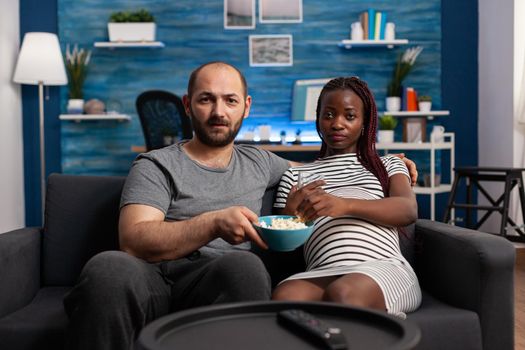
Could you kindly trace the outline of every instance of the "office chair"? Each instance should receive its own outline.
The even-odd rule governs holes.
[[[186,115],[181,98],[174,94],[166,91],[156,90],[142,92],[136,99],[136,107],[139,117],[144,135],[147,151],[162,148],[172,143],[166,138],[173,138],[173,141],[184,139],[190,139],[192,135],[191,119]]]

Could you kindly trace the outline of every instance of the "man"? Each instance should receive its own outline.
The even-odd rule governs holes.
[[[200,67],[191,74],[188,86],[188,95],[183,98],[186,111],[191,118],[195,134],[190,141],[179,143],[166,148],[139,155],[133,164],[122,194],[119,233],[121,251],[104,252],[92,258],[83,269],[78,283],[64,302],[70,321],[68,336],[68,347],[76,349],[130,349],[143,326],[151,321],[169,312],[202,305],[226,302],[257,300],[269,300],[271,291],[270,279],[260,259],[249,251],[249,241],[267,248],[250,223],[256,221],[261,208],[263,192],[278,182],[282,174],[292,164],[280,157],[252,146],[234,146],[233,141],[250,110],[251,102],[244,77],[236,68],[221,62],[211,62]]]

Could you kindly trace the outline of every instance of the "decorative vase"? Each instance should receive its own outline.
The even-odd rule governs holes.
[[[378,133],[378,143],[393,143],[394,141],[394,130],[379,130]]]
[[[97,99],[91,99],[87,101],[86,101],[84,105],[84,110],[86,114],[100,115],[105,113],[105,104],[101,101]]]
[[[418,102],[419,111],[426,112],[427,112],[431,111],[432,103],[431,101],[422,101]]]
[[[351,40],[355,40],[358,41],[363,40],[363,34],[364,36],[363,29],[363,28],[360,22],[355,22],[351,24]]]
[[[401,98],[397,96],[390,96],[386,98],[386,111],[391,112],[395,112],[400,111],[401,105]]]
[[[83,112],[84,104],[84,100],[82,99],[69,99],[68,102],[67,106],[67,110],[68,114],[82,114]]]
[[[385,40],[387,41],[391,41],[395,40],[395,24],[392,22],[388,22],[387,24],[386,22],[385,35]]]

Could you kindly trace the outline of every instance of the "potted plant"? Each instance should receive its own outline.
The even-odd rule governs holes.
[[[399,56],[395,67],[392,73],[392,77],[387,86],[386,111],[399,111],[401,107],[401,103],[402,85],[403,81],[412,69],[418,56],[421,52],[423,48],[421,46],[418,46],[407,49],[404,53]]]
[[[113,42],[150,42],[155,41],[156,25],[153,15],[148,11],[144,9],[141,9],[137,11],[121,11],[112,13],[109,20],[108,27],[109,40]]]
[[[66,44],[66,52],[65,65],[68,78],[69,98],[67,108],[68,114],[82,114],[84,105],[83,87],[87,72],[91,56],[91,50],[78,49],[78,45],[74,45],[73,50],[70,50],[70,45]]]
[[[418,97],[418,104],[419,110],[424,112],[428,112],[431,110],[432,104],[432,100],[431,96],[426,95],[422,95]]]
[[[396,128],[398,121],[396,118],[391,115],[384,115],[378,118],[379,129],[378,134],[378,143],[390,143],[394,142],[394,129]]]

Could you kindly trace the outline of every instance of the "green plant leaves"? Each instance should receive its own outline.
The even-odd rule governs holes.
[[[119,23],[130,22],[155,22],[153,15],[148,11],[144,9],[141,9],[137,11],[121,11],[112,13],[109,20],[111,22]]]

